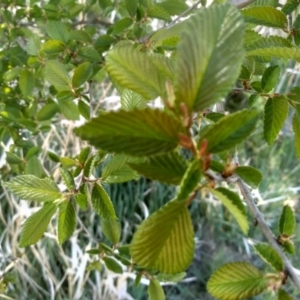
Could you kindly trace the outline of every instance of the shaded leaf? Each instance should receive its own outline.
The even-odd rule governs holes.
[[[58,222],[58,238],[59,244],[61,244],[68,240],[73,233],[75,229],[76,223],[76,215],[74,207],[72,202],[67,200],[62,203],[61,203],[59,207]]]
[[[299,5],[299,2],[296,0],[287,0],[283,6],[282,5],[281,11],[287,15],[291,14]]]
[[[282,289],[279,289],[277,294],[278,296],[278,300],[293,300],[293,299],[287,292]]]
[[[29,71],[27,70],[23,70],[20,74],[19,82],[19,86],[22,93],[24,97],[31,96],[32,93],[35,86],[35,80],[33,74]]]
[[[104,189],[100,184],[95,184],[92,190],[91,201],[94,209],[96,213],[100,215],[102,218],[107,219],[111,218],[112,219],[117,219],[117,217],[115,213],[114,207],[107,193]]]
[[[51,119],[59,110],[59,109],[56,103],[49,103],[47,104],[41,108],[37,114],[37,120],[39,121],[43,121]]]
[[[283,271],[284,267],[283,261],[282,260],[280,256],[272,247],[267,244],[259,243],[260,244],[256,244],[254,247],[256,251],[262,259],[272,267],[274,268],[274,270],[279,272]]]
[[[25,247],[36,243],[43,235],[46,230],[49,223],[52,217],[56,211],[56,207],[57,206],[52,203],[46,203],[41,209],[32,215],[26,220],[24,224],[21,232],[19,246],[21,247]]]
[[[93,145],[109,152],[124,153],[130,155],[137,156],[152,155],[170,151],[176,147],[179,141],[179,133],[183,130],[180,121],[168,113],[157,109],[150,109],[148,108],[143,110],[125,111],[110,112],[93,119],[84,125],[74,130],[76,134],[85,140],[87,140]]]
[[[269,66],[265,71],[262,77],[261,84],[261,85],[263,92],[268,93],[272,91],[276,86],[278,82],[280,76],[280,72],[281,70],[279,66]]]
[[[203,140],[207,140],[208,146],[207,151],[210,153],[214,153],[219,152],[230,149],[245,139],[251,134],[255,127],[257,119],[258,112],[255,110],[242,110],[224,117],[214,124],[207,130],[204,133],[199,140],[198,145],[200,145]]]
[[[138,0],[125,0],[124,3],[125,1],[125,6],[130,16],[133,17],[136,15],[138,4]]]
[[[129,166],[147,178],[148,178],[169,184],[173,184],[177,185],[180,183],[183,176],[186,170],[187,166],[185,161],[177,152],[173,151],[165,154],[148,157],[146,161],[138,163],[129,163]]]
[[[91,63],[87,62],[80,64],[79,66],[75,68],[74,73],[72,79],[72,84],[74,87],[78,87],[80,86],[90,79],[93,74],[93,71]]]
[[[295,218],[294,213],[292,209],[289,205],[285,205],[283,208],[283,211],[282,211],[279,223],[279,229],[281,234],[286,234],[284,235],[290,236],[293,234],[295,227]]]
[[[102,219],[101,222],[101,227],[102,231],[106,238],[110,240],[114,245],[118,243],[121,235],[121,225],[119,221],[114,219]]]
[[[165,87],[165,78],[153,64],[146,53],[140,51],[132,45],[114,46],[113,50],[109,51],[106,57],[106,69],[110,76],[119,84],[138,93],[146,99],[153,99],[159,96],[166,96]]]
[[[284,123],[286,119],[288,114],[288,110],[289,106],[288,101],[284,96],[281,96],[277,98],[270,98],[268,99],[264,109],[264,135],[265,139],[269,145],[272,145],[274,142]]]
[[[294,145],[296,152],[298,158],[300,158],[300,116],[298,112],[295,112],[293,119],[292,126],[293,126],[293,130],[295,135],[294,136]]]
[[[234,84],[239,74],[241,65],[243,58],[243,38],[244,26],[243,21],[239,12],[236,8],[228,4],[223,5],[217,5],[202,9],[187,21],[185,28],[182,32],[181,40],[178,46],[178,67],[176,72],[175,87],[175,92],[177,107],[183,101],[189,110],[200,111],[217,102],[228,93]]]
[[[63,199],[63,194],[59,190],[54,182],[48,178],[42,179],[36,177],[32,175],[20,175],[5,183],[5,187],[6,186],[15,194],[21,198],[28,200],[42,202],[52,202],[59,199]]]
[[[257,169],[250,166],[240,166],[235,169],[235,173],[243,180],[249,185],[253,188],[257,188],[262,179],[262,175],[260,171]]]
[[[229,211],[233,216],[235,218],[244,234],[247,234],[249,229],[249,225],[245,208],[241,200],[237,194],[225,188],[219,187],[221,188],[214,189],[210,189],[210,191],[215,197],[219,199],[222,203]]]
[[[268,6],[254,6],[256,7],[251,7],[243,9],[241,12],[244,17],[246,22],[253,23],[257,25],[261,25],[268,26],[273,28],[277,28],[286,29],[287,25],[287,18],[285,14],[274,7]]]
[[[234,299],[236,300],[248,298],[261,293],[267,289],[267,282],[262,273],[250,263],[237,262],[235,263],[230,263],[223,266],[216,271],[209,280],[207,286],[209,293],[215,297],[221,300],[230,300]]]
[[[193,257],[194,249],[193,228],[189,212],[184,201],[173,201],[175,200],[169,202],[153,214],[140,225],[133,238],[130,250],[133,260],[140,266],[157,270],[167,274],[175,274],[184,271],[190,263]]]
[[[103,262],[104,261],[107,268],[108,269],[113,272],[118,274],[122,274],[123,272],[122,266],[114,259],[110,257],[107,257],[107,256],[103,258]]]
[[[148,287],[149,300],[165,300],[165,294],[163,289],[160,284],[158,280],[153,278],[153,279],[150,280],[150,283]]]

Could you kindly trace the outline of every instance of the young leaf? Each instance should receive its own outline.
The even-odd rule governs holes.
[[[62,64],[55,60],[48,60],[46,63],[45,72],[45,76],[48,81],[59,91],[71,90],[71,81],[70,79],[67,71],[65,65]]]
[[[72,78],[72,84],[75,88],[80,86],[90,79],[93,74],[93,71],[92,66],[90,62],[86,62],[79,65],[79,66],[75,68],[73,77]]]
[[[56,205],[52,203],[45,203],[43,207],[38,211],[32,215],[26,220],[24,224],[21,232],[19,246],[21,247],[25,247],[36,243],[43,235],[46,230],[49,223],[52,217],[56,211]]]
[[[244,17],[246,22],[253,23],[257,25],[260,25],[284,29],[286,29],[287,25],[287,18],[285,14],[274,7],[266,6],[254,6],[256,7],[251,7],[243,9],[241,12]]]
[[[277,136],[283,125],[288,113],[288,109],[289,107],[288,100],[283,96],[281,96],[277,98],[269,98],[265,106],[264,113],[264,135],[265,139],[269,145],[273,144]]]
[[[77,165],[76,161],[74,159],[67,157],[60,157],[59,160],[63,167],[67,169],[73,167]]]
[[[42,45],[41,50],[41,51],[47,55],[58,55],[62,53],[64,51],[65,47],[64,43],[60,42],[62,41],[54,40],[49,40]]]
[[[31,175],[21,175],[14,178],[9,182],[5,183],[5,187],[6,186],[15,194],[21,198],[28,200],[42,202],[52,202],[59,199],[63,199],[63,194],[59,190],[55,183],[51,180],[49,178],[41,179]]]
[[[119,221],[118,220],[110,219],[102,219],[101,222],[101,227],[102,231],[106,238],[108,238],[114,245],[118,243],[121,235],[121,225]]]
[[[72,202],[68,200],[67,200],[62,203],[61,203],[59,207],[58,224],[58,238],[59,244],[61,244],[65,242],[73,233],[75,229],[76,223],[76,215],[74,207]]]
[[[172,152],[164,154],[149,157],[146,161],[138,163],[129,163],[129,166],[142,175],[153,180],[157,180],[164,183],[178,185],[181,181],[184,174],[187,168],[186,162],[176,151],[172,151]]]
[[[35,86],[35,80],[31,72],[27,70],[23,70],[20,75],[19,82],[19,86],[24,97],[30,96]]]
[[[236,263],[230,263],[223,266],[216,271],[209,280],[207,286],[209,293],[215,297],[221,300],[235,299],[236,300],[248,298],[257,295],[261,293],[267,289],[267,281],[259,270],[249,263],[238,262]]]
[[[287,240],[289,241],[284,242],[284,244],[282,245],[285,251],[293,255],[295,254],[295,248],[294,244],[292,240]]]
[[[200,172],[201,165],[200,161],[197,159],[192,162],[191,162],[186,171],[181,181],[180,186],[178,193],[176,197],[177,200],[183,200],[183,201],[187,200],[190,194],[196,189],[200,182],[201,176],[201,170]]]
[[[190,215],[185,202],[173,200],[169,202],[153,214],[140,225],[134,235],[130,250],[133,260],[142,267],[154,269],[167,274],[175,274],[184,271],[190,263],[193,257],[194,249],[193,228]]]
[[[122,274],[123,272],[122,266],[114,259],[110,257],[107,257],[107,256],[103,258],[103,262],[104,261],[107,268],[108,269],[113,272],[118,274]]]
[[[296,152],[298,158],[300,158],[300,114],[297,112],[295,112],[293,119],[293,124],[292,122],[293,127],[294,135],[295,133],[294,140],[294,145]]]
[[[160,284],[158,280],[154,278],[152,278],[148,287],[149,300],[165,300],[165,294],[163,289]]]
[[[138,50],[132,45],[115,46],[113,50],[109,51],[106,57],[106,69],[110,76],[119,84],[140,94],[146,99],[151,100],[159,96],[166,96],[165,85],[165,78],[151,62],[151,57],[145,53]]]
[[[88,178],[90,177],[95,166],[96,160],[97,160],[97,156],[96,155],[94,156],[90,156],[92,157],[88,158],[84,166],[84,176]]]
[[[100,184],[95,184],[92,190],[91,201],[94,209],[96,213],[100,215],[102,218],[107,219],[111,218],[112,219],[117,219],[113,205],[108,195],[104,189]]]
[[[287,292],[282,289],[279,289],[277,294],[278,296],[277,300],[293,300],[293,299]]]
[[[265,71],[262,77],[261,84],[261,85],[263,92],[268,93],[272,91],[275,87],[279,79],[280,75],[280,67],[278,66],[269,66]]]
[[[123,153],[135,156],[141,156],[157,154],[170,151],[176,147],[179,141],[179,134],[183,129],[179,120],[167,112],[156,109],[150,109],[148,108],[143,110],[125,111],[110,112],[93,119],[84,125],[74,130],[76,134],[85,140],[87,140],[93,145],[109,152]]]
[[[293,234],[295,227],[295,218],[294,213],[292,209],[289,205],[285,205],[283,208],[283,211],[282,211],[279,223],[279,229],[281,234],[286,234],[284,235],[290,236]]]
[[[204,132],[199,141],[198,145],[200,145],[203,140],[207,140],[208,146],[207,151],[210,153],[223,152],[221,151],[227,150],[233,147],[244,140],[251,134],[255,127],[258,113],[256,110],[241,110],[243,111],[236,112],[222,118],[217,122],[211,126],[208,130]]]
[[[183,101],[190,111],[200,111],[217,102],[229,92],[238,77],[243,59],[243,41],[244,25],[243,20],[238,10],[234,7],[228,4],[224,4],[201,9],[201,10],[187,21],[185,29],[182,32],[181,40],[178,46],[178,65],[176,73],[175,86],[175,92],[177,107]]]
[[[249,224],[248,222],[245,208],[241,200],[237,194],[225,188],[219,187],[221,188],[214,189],[210,189],[210,191],[215,197],[219,199],[222,203],[229,211],[231,213],[238,223],[244,234],[247,234],[249,229]]]
[[[260,183],[262,179],[262,175],[260,171],[257,169],[250,166],[240,166],[235,169],[235,173],[243,180],[249,185],[253,188],[257,188]]]
[[[282,260],[278,253],[270,246],[268,244],[258,243],[260,244],[256,244],[254,247],[256,251],[262,259],[277,271],[279,272],[283,271],[284,267],[283,261]]]
[[[75,184],[74,179],[72,175],[68,170],[61,168],[60,167],[60,172],[63,180],[69,191],[71,191],[75,189]]]

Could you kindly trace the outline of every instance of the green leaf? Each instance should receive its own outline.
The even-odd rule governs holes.
[[[197,158],[196,160],[192,161],[188,167],[181,181],[178,193],[176,197],[176,199],[180,201],[182,200],[183,201],[187,200],[191,193],[198,187],[200,183],[201,175],[202,175],[200,169],[202,166],[199,160]]]
[[[45,72],[45,76],[48,81],[59,91],[66,90],[71,90],[71,81],[70,79],[67,71],[65,65],[62,64],[55,60],[48,60],[46,63]]]
[[[121,225],[119,221],[118,220],[110,219],[102,219],[101,222],[101,227],[102,231],[106,238],[108,238],[114,245],[118,243],[120,239],[121,233]]]
[[[208,144],[207,152],[212,153],[221,152],[229,149],[240,143],[250,135],[254,129],[256,124],[258,111],[254,110],[242,110],[224,117],[214,124],[210,126],[210,128],[204,132],[198,143],[199,146],[203,140],[207,140]]]
[[[89,156],[91,151],[91,147],[87,146],[89,147],[86,147],[81,150],[79,155],[78,156],[78,160],[80,164],[85,164]]]
[[[20,75],[19,82],[19,86],[22,93],[24,97],[31,96],[34,88],[35,86],[35,80],[33,74],[29,71],[27,70],[23,70]]]
[[[284,268],[284,265],[282,260],[280,256],[272,247],[267,244],[260,243],[255,245],[254,246],[254,247],[256,251],[262,259],[272,267],[275,271],[282,272]]]
[[[274,57],[286,59],[291,59],[299,62],[300,60],[300,49],[296,48],[280,47],[268,47],[264,48],[259,48],[249,51],[247,51],[246,55],[249,56],[255,56],[270,57]]]
[[[287,25],[287,18],[285,14],[274,7],[268,6],[254,6],[256,7],[251,7],[243,9],[241,12],[244,17],[246,22],[252,23],[258,25],[268,26],[273,28],[277,28],[286,29]]]
[[[175,274],[184,271],[190,263],[193,257],[194,249],[193,228],[191,218],[188,210],[184,201],[173,201],[175,200],[169,202],[157,211],[154,213],[139,226],[137,231],[134,235],[130,250],[133,260],[142,267],[154,269],[167,274]]]
[[[138,163],[129,163],[129,166],[142,175],[153,180],[157,180],[164,183],[177,185],[180,184],[182,178],[187,168],[185,160],[176,152],[172,150],[172,152],[164,154],[152,156],[148,157],[146,161]]]
[[[50,40],[48,41],[42,45],[41,50],[43,52],[47,55],[58,55],[62,53],[64,51],[65,47],[64,43],[58,40]]]
[[[274,142],[284,123],[286,119],[288,114],[288,110],[289,106],[288,101],[284,96],[280,96],[280,97],[273,98],[269,98],[265,106],[264,111],[264,135],[265,139],[269,145],[272,145]]]
[[[75,184],[73,176],[68,170],[61,168],[59,168],[62,178],[65,184],[69,191],[73,191],[75,188]]]
[[[91,63],[87,62],[80,64],[79,66],[75,68],[73,77],[72,78],[72,84],[74,87],[78,87],[80,86],[90,79],[93,74],[93,71]]]
[[[46,230],[49,223],[52,217],[56,211],[56,207],[57,206],[52,203],[45,203],[43,207],[38,211],[32,215],[26,220],[24,224],[21,232],[19,246],[21,247],[25,247],[36,243],[43,235]]]
[[[110,76],[119,84],[138,93],[146,99],[151,100],[159,96],[166,96],[165,85],[165,78],[151,62],[151,57],[145,53],[140,51],[132,45],[114,46],[113,50],[109,51],[106,57],[106,69]]]
[[[187,274],[186,272],[180,272],[182,273],[174,274],[169,274],[159,273],[156,277],[159,281],[166,282],[178,282],[185,278]]]
[[[84,194],[79,193],[75,195],[75,200],[79,207],[84,210],[86,209],[88,201],[87,203],[87,196]]]
[[[268,93],[272,91],[276,86],[280,77],[280,72],[281,70],[279,66],[269,66],[265,71],[262,77],[261,84],[261,85],[263,92]]]
[[[59,160],[63,167],[67,169],[77,165],[76,161],[74,159],[67,157],[60,157]]]
[[[171,15],[179,15],[187,10],[190,7],[184,2],[186,1],[176,0],[166,0],[157,4],[162,7]]]
[[[75,229],[76,223],[76,215],[74,207],[72,202],[68,200],[67,200],[62,203],[61,203],[59,207],[58,224],[58,238],[59,244],[61,244],[68,240],[73,233]]]
[[[48,103],[40,109],[40,110],[37,114],[37,120],[39,121],[43,121],[51,119],[59,110],[57,104],[55,103]]]
[[[119,183],[128,181],[136,179],[138,179],[139,176],[127,165],[127,162],[135,161],[137,159],[133,159],[123,154],[116,154],[108,163],[103,169],[102,174],[102,182],[107,183]]]
[[[37,157],[38,156],[31,156],[27,161],[26,166],[25,173],[29,175],[33,175],[39,178],[46,177],[46,175],[43,166],[41,162]]]
[[[260,183],[262,179],[262,175],[260,171],[257,169],[250,166],[240,166],[235,169],[235,173],[243,180],[249,185],[253,188],[257,188]]]
[[[295,218],[294,213],[292,209],[289,205],[285,205],[283,208],[283,211],[282,211],[279,223],[279,229],[281,234],[286,234],[284,235],[290,236],[293,234],[295,227]]]
[[[74,130],[76,134],[85,140],[87,140],[93,145],[109,152],[123,153],[135,156],[141,156],[157,154],[167,152],[173,150],[177,145],[179,141],[179,134],[183,129],[181,123],[172,115],[166,112],[156,109],[150,109],[148,108],[143,110],[125,111],[110,112],[93,119],[84,125]]]
[[[154,278],[150,280],[150,283],[148,287],[149,300],[165,300],[165,295],[164,291],[159,282],[159,281]]]
[[[175,77],[175,92],[177,107],[183,101],[190,111],[200,111],[219,101],[223,97],[231,90],[235,82],[238,77],[243,59],[243,40],[244,26],[243,21],[239,12],[236,8],[228,4],[212,6],[201,9],[198,13],[189,19],[184,30],[182,32],[181,40],[178,46],[178,65]]]
[[[167,21],[169,22],[173,20],[172,19],[169,13],[161,6],[157,4],[153,4],[149,6],[147,12],[148,16],[152,18],[155,18]]]
[[[45,28],[47,33],[52,39],[62,41],[60,42],[67,43],[69,40],[69,31],[67,27],[64,23],[57,21],[49,21],[46,25],[46,27]]]
[[[300,158],[300,114],[297,112],[295,112],[293,119],[292,126],[293,124],[293,130],[295,135],[294,138],[294,145],[296,152],[298,158]]]
[[[276,299],[281,300],[293,300],[293,299],[287,292],[282,289],[279,289],[277,294],[278,296],[278,298]]]
[[[95,184],[92,190],[91,201],[94,209],[96,213],[100,215],[100,217],[104,218],[105,219],[117,219],[117,217],[115,213],[114,207],[107,193],[104,189],[100,184]]]
[[[281,9],[281,11],[287,15],[291,14],[294,10],[296,10],[299,5],[299,2],[296,0],[287,0]]]
[[[10,164],[19,164],[24,162],[24,160],[22,158],[15,154],[10,152],[5,152],[6,154],[6,161]]]
[[[93,156],[89,158],[86,162],[84,168],[84,176],[88,178],[91,176],[92,172],[96,162],[97,158],[96,156]]]
[[[123,89],[121,96],[121,107],[125,110],[130,111],[128,110],[138,109],[142,109],[146,108],[147,104],[147,100],[146,100],[139,94],[132,91],[128,89]]]
[[[100,62],[102,61],[102,57],[101,56],[95,48],[91,46],[84,46],[86,47],[81,47],[78,51],[78,56],[79,56],[91,62]]]
[[[28,41],[27,45],[26,46],[26,50],[29,55],[36,56],[39,54],[39,51],[41,44],[40,38],[38,34],[34,34]]]
[[[261,293],[267,289],[267,282],[262,273],[250,263],[238,262],[226,264],[217,270],[212,276],[209,280],[207,286],[209,293],[215,297],[221,300],[236,300],[248,298],[257,295]]]
[[[249,225],[246,212],[245,207],[241,200],[237,194],[225,188],[219,187],[221,188],[214,189],[210,189],[210,191],[215,197],[219,199],[222,203],[229,211],[233,216],[235,218],[244,234],[247,234],[249,229]]]
[[[136,15],[138,4],[138,0],[125,0],[124,3],[125,1],[125,6],[130,16],[133,17]]]
[[[67,101],[58,101],[58,106],[62,114],[69,120],[78,120],[80,116],[79,112],[78,107],[73,101],[69,101],[69,100]]]
[[[89,104],[82,99],[78,102],[78,110],[81,116],[83,116],[86,120],[90,120],[91,109]]]
[[[124,18],[120,20],[116,22],[115,22],[111,28],[112,28],[112,33],[113,35],[117,35],[123,32],[126,28],[130,27],[133,23],[133,20],[130,18]]]
[[[293,255],[295,254],[295,247],[293,241],[289,240],[287,241],[282,245],[285,251]]]
[[[59,199],[63,199],[63,194],[59,190],[55,183],[51,180],[49,178],[41,179],[31,175],[21,175],[14,178],[8,182],[4,185],[9,188],[12,192],[21,198],[32,201],[45,202],[52,202]]]
[[[123,272],[122,266],[114,259],[110,257],[107,257],[107,256],[103,258],[103,262],[104,261],[107,268],[108,269],[113,272],[118,274],[122,274]]]

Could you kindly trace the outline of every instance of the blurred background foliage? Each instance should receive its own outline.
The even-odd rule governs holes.
[[[45,34],[45,20],[65,20],[72,29],[83,30],[82,39],[90,37],[100,58],[98,62],[87,56],[83,57],[93,62],[96,75],[88,85],[88,90],[79,93],[88,93],[88,103],[93,111],[115,109],[120,105],[117,91],[101,71],[103,60],[102,54],[115,42],[129,38],[135,40],[162,26],[171,16],[161,14],[159,18],[143,18],[141,9],[141,18],[132,25],[123,1],[99,0],[49,0],[2,0],[0,4],[0,130],[1,136],[0,155],[1,181],[7,181],[13,176],[24,172],[30,174],[31,164],[35,164],[35,172],[50,174],[57,181],[59,177],[58,169],[60,162],[57,158],[65,156],[75,157],[86,144],[72,134],[74,123],[83,121],[78,117],[75,121],[62,107],[58,108],[50,105],[56,92],[50,85],[42,89],[43,81],[38,70],[32,79],[35,85],[29,91],[33,94],[28,97],[19,79],[22,71],[35,67],[36,61],[29,60],[28,41],[36,34],[43,38]],[[140,300],[147,299],[146,285],[142,284],[137,288],[134,283],[134,275],[129,272],[114,274],[96,263],[86,251],[105,239],[101,232],[99,217],[90,209],[77,211],[77,230],[70,240],[59,247],[56,238],[56,219],[53,220],[44,238],[34,246],[24,249],[18,248],[18,237],[24,220],[37,210],[36,204],[17,199],[0,185],[0,299],[131,299]],[[259,230],[253,225],[247,240],[232,218],[216,200],[204,194],[199,196],[190,207],[195,231],[196,249],[194,260],[184,280],[176,284],[164,284],[166,298],[172,300],[212,299],[206,291],[206,283],[212,272],[226,262],[242,260],[251,261],[260,268],[267,268],[249,245],[254,240],[264,240]],[[293,146],[291,123],[289,119],[273,147],[268,147],[262,138],[262,123],[248,140],[238,150],[241,165],[250,165],[259,169],[264,177],[259,189],[254,191],[258,204],[268,223],[276,235],[282,203],[288,201],[295,209],[295,214],[298,222],[300,209],[298,200],[300,187],[299,171],[300,167]],[[141,178],[135,181],[106,186],[122,224],[121,244],[129,243],[137,225],[150,214],[172,198],[176,188]],[[299,84],[299,73],[295,64],[287,63],[277,92],[284,92]],[[224,104],[226,110],[233,111],[248,105],[246,95],[229,94]],[[69,60],[76,66],[82,61],[66,50],[60,58],[63,62]],[[196,1],[178,1],[178,10],[174,13],[175,17],[186,9],[186,5],[192,6]],[[30,163],[25,156],[36,146],[35,160]],[[48,118],[42,118],[40,110],[46,105],[54,110],[47,110]],[[296,250],[300,245],[300,226],[294,239]],[[257,300],[272,299],[272,293],[252,298]],[[71,113],[78,115],[83,113],[70,105]],[[254,105],[263,107],[263,100],[259,99]],[[300,265],[300,258],[295,256],[294,265]],[[47,58],[57,57],[55,53],[46,53]],[[134,26],[134,34],[126,30]],[[78,46],[70,44],[68,49]]]

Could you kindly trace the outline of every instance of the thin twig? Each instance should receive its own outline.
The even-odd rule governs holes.
[[[268,241],[275,251],[279,254],[283,261],[287,272],[290,277],[299,291],[300,291],[300,279],[290,261],[286,256],[282,249],[277,242],[275,237],[265,221],[261,213],[255,204],[254,200],[248,187],[239,177],[237,183],[251,213],[256,220],[262,231],[262,232]]]

